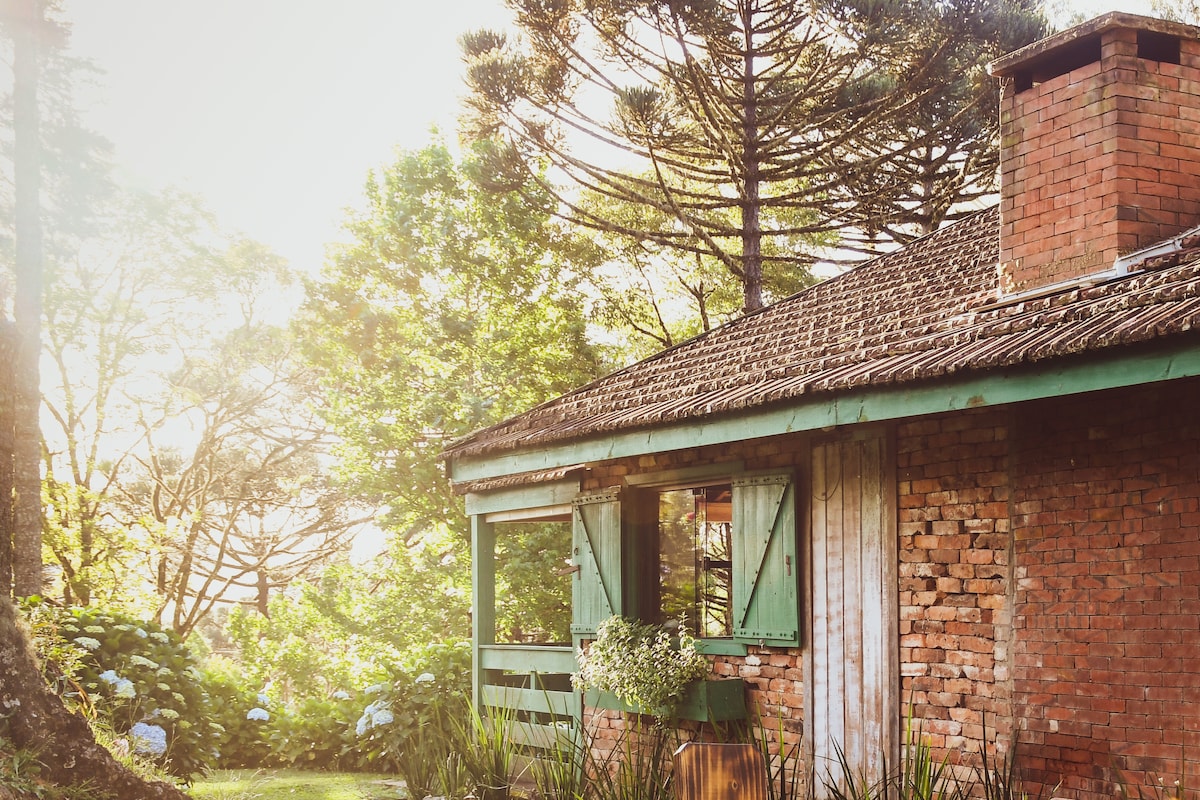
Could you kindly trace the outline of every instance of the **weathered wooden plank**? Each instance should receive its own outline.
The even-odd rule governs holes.
[[[882,777],[887,763],[894,763],[883,745],[886,741],[885,726],[896,722],[892,709],[884,701],[884,687],[890,682],[884,650],[888,638],[886,629],[897,624],[886,610],[887,579],[883,562],[884,541],[890,536],[883,515],[886,487],[883,478],[883,448],[880,438],[862,442],[862,477],[861,510],[862,561],[860,574],[861,604],[863,611],[862,648],[863,697],[862,734],[866,743],[862,762],[871,778]]]
[[[810,667],[806,740],[811,743],[815,763],[823,769],[826,757],[830,754],[826,733],[829,729],[828,708],[830,667],[825,643],[828,639],[829,592],[827,578],[827,541],[829,526],[827,515],[828,501],[828,480],[826,472],[827,445],[817,445],[812,448],[810,486],[810,543],[809,566],[811,586],[809,604],[811,611],[811,629],[809,653]]]
[[[846,740],[846,701],[844,604],[845,586],[843,546],[845,525],[844,514],[845,477],[841,446],[835,443],[826,448],[827,464],[827,482],[827,507],[828,525],[826,570],[829,596],[827,624],[828,634],[826,645],[829,679],[827,746],[831,746],[833,741],[844,747]]]
[[[843,543],[842,580],[843,656],[844,691],[842,697],[846,722],[842,744],[851,763],[864,765],[870,744],[859,721],[874,712],[864,706],[863,642],[865,610],[862,601],[862,565],[864,544],[862,510],[864,495],[869,489],[863,482],[863,443],[859,441],[841,442],[843,495],[841,537]]]
[[[573,715],[577,701],[575,693],[513,687],[486,684],[481,687],[480,696],[484,706],[520,711],[555,714],[561,716]]]
[[[749,744],[723,744],[688,742],[676,751],[674,761],[675,791],[677,800],[767,800],[767,776],[765,760],[756,746]]]
[[[575,649],[571,646],[496,644],[481,646],[478,650],[477,659],[483,669],[502,670],[523,673],[537,672],[550,674],[557,673],[572,673],[578,669]]]

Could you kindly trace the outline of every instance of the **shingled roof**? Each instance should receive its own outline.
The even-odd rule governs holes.
[[[447,458],[474,457],[746,411],[807,396],[932,381],[963,372],[994,370],[1093,353],[1169,337],[1194,336],[1193,328],[1200,319],[1200,235],[1186,238],[1168,251],[1131,266],[1129,275],[1084,281],[1025,299],[1001,297],[997,280],[998,211],[993,207],[845,273],[456,442],[446,449]]]

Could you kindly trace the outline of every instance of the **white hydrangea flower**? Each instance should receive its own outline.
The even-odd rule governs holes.
[[[347,692],[343,690],[339,690],[332,693],[332,698],[336,700],[346,700],[350,699],[351,695]]]
[[[120,679],[114,669],[110,669],[105,671],[98,676],[100,680],[110,684],[116,684]]]
[[[150,634],[150,638],[163,643],[169,643],[169,638],[167,634],[163,632],[159,631],[155,631]]]
[[[102,644],[94,638],[83,636],[73,639],[74,643],[88,650],[93,651],[99,649]]]
[[[145,667],[156,670],[159,668],[159,664],[151,660],[139,655],[133,655],[128,659],[131,664]]]
[[[106,632],[104,626],[94,625],[89,625],[84,628],[85,632],[102,635]]]
[[[120,677],[115,684],[114,693],[116,697],[133,699],[136,695],[136,689],[132,681]]]
[[[415,683],[423,683],[432,682],[436,680],[435,676],[431,673],[427,672],[424,672],[415,679]]]

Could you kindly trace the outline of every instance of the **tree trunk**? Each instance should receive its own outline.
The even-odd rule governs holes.
[[[125,800],[187,800],[188,796],[176,787],[164,782],[147,782],[125,768],[97,743],[84,718],[69,711],[45,683],[35,661],[27,638],[19,625],[14,607],[7,597],[0,598],[0,735],[17,747],[34,752],[43,767],[42,776],[61,786],[87,790],[89,797]]]
[[[40,375],[39,368],[42,304],[42,236],[40,216],[41,154],[38,97],[40,35],[45,26],[42,0],[19,0],[10,4],[10,13],[14,13],[13,100],[15,215],[15,266],[14,321],[19,335],[14,366],[14,463],[13,590],[18,597],[40,594],[42,586],[42,540],[40,400]]]
[[[0,318],[0,597],[10,597],[12,592],[13,486],[13,378],[12,374],[16,335],[9,321]]]

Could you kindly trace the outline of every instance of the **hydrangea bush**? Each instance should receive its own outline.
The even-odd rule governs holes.
[[[188,779],[209,767],[215,760],[221,727],[209,719],[208,698],[197,663],[178,635],[155,624],[123,614],[92,608],[59,609],[33,599],[26,604],[26,614],[38,620],[39,627],[53,626],[59,641],[56,647],[70,650],[74,659],[69,677],[65,676],[56,683],[65,699],[102,720],[119,736],[125,737],[130,750],[146,757],[176,777]]]

